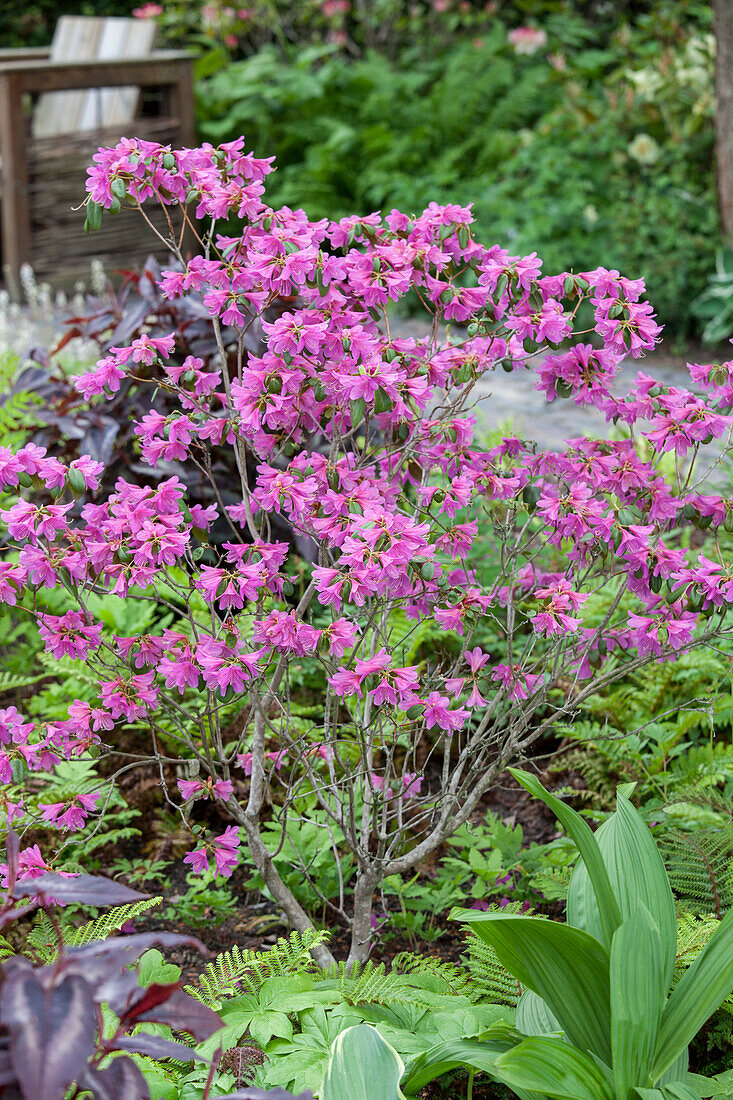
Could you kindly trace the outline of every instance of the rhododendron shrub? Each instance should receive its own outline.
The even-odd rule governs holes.
[[[334,852],[341,893],[323,900],[352,925],[351,959],[364,958],[370,947],[372,901],[383,877],[412,869],[469,818],[501,770],[600,688],[648,661],[667,660],[725,630],[723,615],[733,597],[733,575],[717,544],[689,551],[679,531],[692,520],[702,529],[733,520],[730,502],[704,491],[695,467],[704,444],[728,445],[733,387],[729,365],[692,368],[691,389],[662,385],[642,372],[624,397],[612,388],[621,360],[653,348],[660,334],[641,282],[606,269],[545,275],[537,255],[520,257],[473,239],[470,208],[431,205],[416,217],[397,212],[311,223],[303,211],[267,207],[263,185],[272,163],[244,153],[244,142],[175,151],[142,141],[126,140],[97,154],[88,180],[90,227],[123,203],[166,208],[176,265],[161,274],[161,288],[171,298],[199,293],[216,324],[240,330],[243,350],[213,367],[177,354],[173,337],[140,337],[111,351],[75,381],[81,393],[102,402],[128,378],[144,386],[152,365],[180,406],[174,415],[146,414],[136,427],[144,460],[162,471],[157,488],[119,481],[106,499],[97,492],[101,466],[85,456],[66,466],[33,444],[0,454],[9,553],[0,567],[0,598],[11,606],[21,594],[62,586],[70,595],[69,612],[37,617],[49,653],[87,662],[98,683],[97,699],[72,703],[66,720],[36,727],[11,707],[0,713],[0,776],[5,784],[101,746],[126,753],[119,767],[156,761],[165,793],[195,837],[185,862],[229,876],[245,841],[264,883],[294,926],[303,930],[310,920],[277,870],[264,821],[274,814],[284,831],[306,804],[316,806],[321,847]],[[473,408],[480,382],[500,386],[504,371],[531,369],[547,399],[570,399],[623,428],[615,440],[576,438],[556,452],[515,437],[484,447]],[[164,474],[167,461],[193,461],[208,474],[221,448],[233,453],[241,476],[234,505],[189,506],[183,483]],[[176,622],[144,637],[112,637],[94,617],[92,595],[151,600],[176,613]],[[291,672],[306,665],[320,668],[327,686],[318,717],[306,722],[291,704]],[[398,338],[390,330],[391,306],[408,296],[421,300],[426,318],[424,338]],[[90,796],[39,810],[46,824],[73,830],[104,807]],[[494,581],[482,581],[467,563],[479,518],[495,556]],[[245,333],[262,311],[284,296],[292,301],[278,319],[263,323],[267,348],[260,356],[244,349]],[[412,659],[408,624],[426,620],[447,640]],[[272,532],[279,516],[311,550],[309,563]],[[241,699],[246,720],[240,734],[223,720],[231,699]],[[200,241],[200,252],[188,258],[177,250],[185,222]],[[504,636],[500,654],[477,644],[488,621]],[[211,547],[206,532],[215,521],[228,524],[229,540]],[[146,732],[148,752],[131,751],[128,727]],[[206,809],[214,805],[230,824],[208,831]],[[343,855],[355,869],[352,898],[338,864]],[[313,853],[302,852],[297,869],[307,877]],[[22,820],[26,811],[16,801],[7,811]]]

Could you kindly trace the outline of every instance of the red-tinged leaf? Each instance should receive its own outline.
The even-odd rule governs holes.
[[[80,1082],[83,1088],[93,1092],[94,1100],[149,1100],[150,1094],[146,1081],[133,1060],[127,1057],[115,1058],[103,1069],[89,1067]]]
[[[135,1018],[137,1022],[148,1021],[167,1025],[180,1031],[184,1031],[193,1036],[197,1041],[203,1041],[223,1026],[223,1022],[213,1010],[179,989],[164,1002],[146,1012],[136,1014]]]
[[[136,992],[130,999],[123,1011],[122,1017],[126,1024],[133,1022],[138,1016],[151,1010],[168,1000],[175,991],[181,988],[182,982],[175,983],[154,983],[144,988],[138,987]]]
[[[65,976],[60,982],[45,989],[33,972],[18,969],[8,977],[3,987],[0,1021],[8,1029],[11,1039],[10,1054],[12,1065],[25,1097],[47,1100],[60,1100],[66,1090],[81,1074],[94,1051],[96,1016],[93,998],[87,982],[78,975]]]
[[[150,1034],[140,1033],[133,1036],[122,1036],[116,1039],[105,1048],[111,1051],[118,1050],[141,1054],[157,1060],[172,1059],[185,1062],[194,1060],[210,1064],[208,1059],[196,1053],[196,1051],[183,1044]]]
[[[98,906],[110,906],[121,905],[140,900],[147,899],[150,895],[140,893],[126,886],[103,877],[83,874],[72,877],[66,877],[52,872],[48,872],[32,878],[26,878],[16,884],[13,896],[18,897],[42,896],[55,898],[67,902]]]

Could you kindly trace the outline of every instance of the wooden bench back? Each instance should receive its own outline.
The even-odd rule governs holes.
[[[50,62],[71,62],[95,60],[119,60],[144,58],[152,52],[157,27],[154,20],[112,17],[61,16],[57,24],[49,58]],[[116,87],[74,91],[49,92],[41,95],[33,113],[31,131],[34,138],[53,137],[127,125],[134,120],[140,89],[133,87]]]

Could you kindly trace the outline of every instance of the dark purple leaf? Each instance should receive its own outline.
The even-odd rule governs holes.
[[[16,884],[14,891],[14,897],[44,896],[75,903],[98,906],[114,906],[145,899],[150,896],[103,877],[83,874],[68,878],[52,872],[48,872],[42,875],[31,878],[26,878]]]
[[[119,426],[117,422],[107,417],[101,417],[99,423],[91,427],[83,436],[80,443],[80,453],[87,454],[96,461],[107,463],[112,454],[113,445],[119,431]]]
[[[106,1049],[111,1050],[123,1050],[128,1052],[142,1054],[157,1060],[166,1059],[173,1059],[184,1062],[191,1061],[200,1061],[208,1064],[209,1060],[198,1054],[186,1045],[153,1035],[141,1033],[133,1036],[122,1036],[114,1040]]]
[[[10,1054],[8,1050],[0,1050],[0,1089],[16,1082],[17,1078],[11,1062]]]
[[[149,1021],[168,1025],[177,1030],[187,1032],[199,1041],[205,1040],[222,1026],[223,1022],[215,1012],[199,1001],[178,989],[166,1001],[147,1011],[134,1014],[136,1022]]]
[[[118,343],[124,345],[132,334],[136,332],[144,322],[147,315],[150,311],[151,305],[148,300],[142,300],[127,312],[111,334],[110,343],[114,344]]]
[[[24,1097],[48,1100],[62,1100],[66,1090],[79,1076],[94,1051],[96,1022],[94,1002],[87,982],[79,975],[66,975],[56,984],[44,989],[36,975],[28,971],[18,970],[7,978],[3,986],[0,1019],[11,1035],[11,1060]]]
[[[89,1067],[80,1082],[83,1088],[89,1090],[93,1093],[95,1100],[149,1100],[150,1092],[142,1074],[131,1058],[126,1057],[115,1058],[103,1069]]]

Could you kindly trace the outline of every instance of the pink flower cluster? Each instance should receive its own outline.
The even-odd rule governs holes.
[[[730,432],[731,364],[691,368],[691,389],[663,385],[641,372],[629,394],[614,389],[620,362],[654,348],[660,334],[641,282],[607,269],[545,276],[540,259],[475,241],[470,207],[433,204],[413,218],[398,211],[311,222],[303,211],[267,206],[263,188],[273,163],[245,152],[244,140],[180,151],[134,138],[98,152],[88,176],[89,199],[113,211],[122,196],[217,223],[210,248],[161,275],[167,297],[198,293],[215,322],[245,329],[268,307],[281,303],[262,323],[264,349],[219,372],[180,352],[172,335],[142,337],[114,349],[75,380],[80,393],[93,402],[113,395],[125,379],[140,386],[154,364],[181,405],[172,416],[150,411],[136,427],[143,457],[151,466],[192,461],[204,469],[217,448],[236,449],[243,483],[210,507],[188,506],[183,480],[161,474],[154,488],[119,479],[108,499],[97,499],[100,465],[84,455],[68,467],[36,446],[0,450],[0,483],[10,500],[0,515],[14,550],[0,564],[0,602],[15,604],[24,592],[59,587],[131,597],[156,594],[189,610],[178,622],[139,637],[109,637],[81,605],[58,615],[38,614],[40,634],[52,655],[87,660],[98,675],[98,699],[72,703],[67,719],[36,730],[11,708],[0,713],[0,779],[10,785],[15,765],[41,771],[84,751],[120,723],[152,723],[160,708],[182,708],[202,694],[213,709],[237,695],[256,702],[266,694],[275,714],[287,669],[319,662],[340,723],[373,721],[386,731],[413,728],[461,747],[489,712],[530,714],[548,695],[556,659],[581,680],[627,655],[666,660],[692,642],[701,620],[733,601],[731,564],[683,549],[675,530],[692,519],[701,529],[733,519],[733,504],[702,493],[693,479],[665,477],[658,459],[668,451],[683,461]],[[488,449],[477,436],[470,391],[483,376],[528,368],[537,353],[537,387],[551,400],[570,398],[627,427],[627,439],[569,439],[565,450],[545,452],[513,436]],[[273,725],[257,771],[247,738],[232,753],[245,775],[290,775],[323,761],[336,784],[340,756],[321,729],[299,744],[277,744]],[[470,565],[479,509],[516,542],[495,583],[483,584]],[[360,767],[359,782],[377,798],[423,798],[421,775],[407,771],[384,776],[379,760]],[[409,294],[423,300],[432,329],[424,338],[392,338],[389,327],[390,306]],[[232,827],[185,857],[193,868],[231,873],[240,839]],[[446,647],[419,659],[406,655],[405,630],[393,628],[396,609],[408,625],[431,621],[448,636]],[[590,593],[623,577],[631,607],[600,629],[587,610]],[[472,645],[477,626],[488,615],[525,641],[505,658]],[[187,808],[207,798],[230,802],[235,786],[212,772],[206,779],[177,781]],[[281,524],[313,551],[303,599],[294,597],[293,558]],[[89,808],[80,800],[47,806],[42,815],[57,826],[80,827]],[[575,313],[583,302],[593,334],[573,335]],[[214,522],[228,526],[227,542],[208,539]],[[224,229],[230,215],[244,222],[232,237]],[[451,340],[439,335],[451,321]]]

